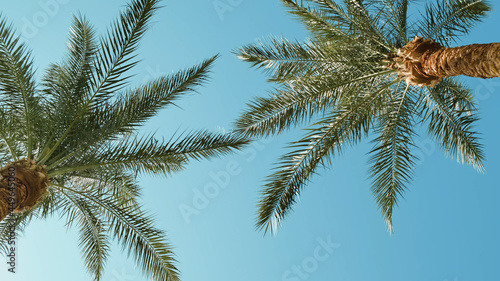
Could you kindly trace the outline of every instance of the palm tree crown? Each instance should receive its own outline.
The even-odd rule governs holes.
[[[126,88],[129,78],[127,72],[137,64],[134,53],[158,5],[158,0],[133,0],[119,16],[108,33],[97,41],[94,29],[84,17],[74,17],[69,37],[69,52],[62,63],[52,64],[45,73],[39,88],[35,82],[33,65],[30,53],[14,34],[12,28],[4,18],[0,18],[0,159],[1,163],[0,206],[2,216],[0,224],[1,249],[5,252],[9,250],[8,238],[13,226],[20,231],[35,217],[45,218],[53,214],[65,217],[68,226],[76,225],[80,231],[80,245],[87,268],[96,280],[100,280],[109,252],[110,239],[114,238],[134,257],[144,273],[156,280],[178,280],[179,274],[171,248],[166,241],[164,232],[154,227],[152,217],[143,211],[138,199],[141,191],[135,179],[138,173],[167,175],[182,170],[189,161],[219,156],[243,147],[247,142],[242,136],[195,131],[174,136],[166,140],[159,140],[152,135],[140,136],[137,130],[161,109],[169,106],[207,80],[209,70],[216,57],[205,60],[199,64],[171,75],[161,77],[133,89]],[[16,183],[15,202],[10,204],[7,188],[9,172],[15,169],[16,173],[12,180]],[[7,219],[6,201],[12,209]]]
[[[257,228],[273,232],[289,212],[301,190],[318,168],[329,165],[334,157],[341,154],[345,147],[359,143],[364,137],[374,134],[373,148],[370,152],[370,174],[373,179],[372,189],[389,229],[392,230],[392,212],[412,176],[415,164],[415,130],[417,125],[426,124],[428,133],[438,141],[444,151],[459,161],[483,170],[483,151],[473,124],[477,120],[475,103],[469,89],[454,78],[430,77],[435,80],[427,81],[420,60],[413,59],[430,49],[435,50],[446,47],[459,36],[466,34],[471,26],[479,21],[490,8],[484,0],[439,0],[427,5],[418,20],[410,21],[408,11],[412,1],[398,0],[344,0],[341,5],[331,0],[282,1],[300,19],[311,33],[311,38],[304,42],[296,42],[281,38],[272,38],[266,42],[244,46],[237,51],[239,58],[267,71],[271,81],[278,85],[270,97],[257,97],[236,122],[237,131],[247,136],[256,137],[279,134],[294,126],[305,125],[307,133],[300,139],[288,145],[291,151],[281,157],[274,173],[268,177],[259,206]],[[424,43],[433,48],[422,49],[422,45],[409,48],[418,43]]]

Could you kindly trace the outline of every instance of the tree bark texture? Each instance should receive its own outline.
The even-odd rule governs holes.
[[[420,86],[434,86],[443,78],[460,75],[464,75],[472,77],[487,78],[500,77],[500,43],[480,44],[475,44],[451,48],[446,48],[434,41],[417,37],[399,50],[397,56],[392,56],[388,68],[398,68],[400,78],[413,85]]]

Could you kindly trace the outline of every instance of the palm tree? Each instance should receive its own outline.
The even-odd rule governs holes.
[[[237,130],[246,136],[257,137],[280,134],[292,127],[305,126],[308,133],[288,146],[291,151],[281,157],[275,171],[267,179],[259,206],[256,228],[273,232],[290,211],[300,192],[318,168],[329,165],[348,146],[356,144],[369,135],[375,134],[370,154],[372,189],[390,232],[392,230],[392,212],[412,177],[416,158],[414,152],[417,148],[414,140],[417,125],[426,124],[428,133],[438,141],[445,152],[460,161],[483,171],[483,150],[473,126],[477,120],[475,103],[470,90],[453,76],[466,75],[485,78],[500,75],[500,44],[472,45],[451,49],[449,44],[465,33],[490,10],[488,3],[480,0],[438,0],[428,4],[418,20],[408,16],[411,0],[344,0],[342,5],[329,0],[296,1],[283,0],[284,4],[302,21],[310,32],[311,38],[304,42],[296,42],[274,37],[267,41],[241,47],[236,53],[239,58],[267,71],[271,81],[278,85],[270,97],[257,97],[236,122]]]
[[[80,232],[80,245],[87,268],[96,280],[100,280],[110,249],[110,239],[114,238],[132,255],[145,274],[156,280],[179,280],[179,274],[171,248],[163,232],[154,226],[152,217],[145,212],[138,201],[141,189],[136,180],[137,174],[156,174],[166,176],[183,169],[189,161],[217,157],[243,147],[248,142],[243,137],[232,134],[212,133],[202,130],[179,134],[165,140],[155,138],[153,134],[140,136],[138,129],[161,109],[171,105],[207,80],[209,70],[216,57],[205,60],[199,64],[171,75],[161,77],[133,89],[126,87],[130,77],[127,72],[137,64],[135,52],[158,5],[159,0],[133,0],[114,22],[107,34],[97,41],[94,29],[84,17],[74,17],[69,37],[69,51],[62,63],[49,65],[38,88],[30,53],[14,34],[13,29],[4,18],[0,18],[0,166],[0,226],[1,248],[7,255],[11,246],[9,242],[14,230],[21,231],[34,218],[45,218],[56,213],[65,218],[68,226],[76,225]]]

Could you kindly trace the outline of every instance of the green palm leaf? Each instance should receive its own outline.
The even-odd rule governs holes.
[[[163,232],[153,227],[153,219],[145,213],[137,206],[124,208],[110,196],[100,196],[95,192],[78,191],[61,185],[55,185],[60,192],[65,192],[81,201],[93,206],[98,212],[107,222],[109,228],[117,240],[123,245],[123,250],[128,249],[128,254],[133,254],[136,258],[137,262],[145,272],[155,280],[179,280],[179,273],[174,264],[175,260],[170,245],[166,243]],[[94,243],[100,240],[90,241],[88,243]]]
[[[80,226],[80,245],[87,269],[93,275],[95,280],[101,280],[101,278],[106,260],[109,254],[109,244],[106,227],[103,222],[97,216],[99,213],[99,209],[86,200],[66,190],[60,189],[59,192],[61,195],[61,201],[57,204],[62,206],[62,215],[67,216],[67,226],[70,227],[76,221]]]
[[[490,9],[489,3],[485,0],[439,0],[426,6],[425,13],[421,20],[417,23],[419,27],[417,33],[426,38],[445,43],[454,42],[458,36],[467,34],[472,26],[483,18]]]
[[[249,142],[239,135],[219,134],[210,133],[205,131],[201,131],[185,136],[174,137],[165,143],[158,140],[153,137],[143,137],[131,136],[123,139],[114,144],[110,144],[101,148],[93,153],[89,151],[81,158],[76,158],[72,159],[75,164],[66,163],[63,167],[47,170],[52,176],[83,170],[106,170],[115,168],[134,171],[136,173],[147,173],[168,175],[183,169],[190,159],[198,160],[204,158],[209,158],[229,153],[234,149],[240,149]]]
[[[361,138],[363,134],[367,134],[373,120],[371,116],[378,111],[382,98],[392,83],[380,85],[377,90],[358,97],[348,97],[339,109],[333,112],[309,129],[309,133],[299,141],[293,143],[289,146],[293,151],[283,156],[277,167],[276,172],[268,177],[268,181],[262,194],[262,198],[259,204],[259,213],[257,223],[257,228],[272,232],[276,231],[278,225],[287,214],[295,202],[295,198],[299,195],[300,190],[308,181],[310,177],[319,166],[329,165],[335,155],[340,154],[346,144],[356,144]]]
[[[388,97],[388,101],[385,102],[385,109],[380,115],[379,119],[380,125],[378,125],[379,136],[374,140],[375,146],[371,152],[371,174],[374,180],[372,189],[384,216],[388,227],[391,232],[392,229],[392,213],[394,208],[397,204],[397,199],[402,195],[407,183],[411,180],[416,158],[410,150],[414,147],[413,138],[416,134],[413,129],[414,125],[413,115],[415,107],[416,93],[413,93],[408,86],[404,89],[400,89],[399,85],[395,89],[395,93]]]
[[[94,61],[94,71],[90,80],[90,88],[83,102],[77,105],[75,112],[75,116],[52,147],[43,157],[39,162],[43,164],[59,147],[68,134],[79,129],[77,125],[84,116],[92,115],[93,111],[97,105],[105,102],[117,91],[124,87],[129,76],[122,76],[137,63],[134,59],[134,52],[137,48],[139,40],[141,39],[147,29],[149,21],[158,7],[158,0],[134,0],[120,16],[115,22],[112,29],[105,38],[101,40],[99,49]]]
[[[428,124],[428,132],[437,139],[446,153],[461,163],[466,163],[471,165],[480,171],[484,171],[485,168],[483,164],[484,154],[478,134],[474,129],[475,122],[479,120],[475,111],[476,111],[469,99],[465,99],[465,106],[463,96],[470,94],[469,90],[450,80],[441,84],[434,88],[429,89],[429,93],[427,97],[428,106],[429,110],[427,114]]]
[[[24,144],[29,152],[27,156],[31,158],[31,151],[33,143],[33,133],[37,127],[38,113],[40,108],[35,95],[35,85],[32,61],[29,55],[29,52],[24,44],[19,42],[19,38],[15,36],[11,26],[6,21],[3,17],[0,16],[0,93],[3,98],[2,103],[8,106],[10,110],[17,110],[19,115],[17,119],[18,126],[24,128],[23,132],[25,133],[26,137]],[[12,156],[17,157],[17,155]]]

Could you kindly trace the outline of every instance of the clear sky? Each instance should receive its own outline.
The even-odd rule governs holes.
[[[144,189],[143,201],[146,209],[156,214],[158,227],[167,231],[170,242],[174,245],[184,281],[277,281],[322,280],[355,281],[437,281],[500,280],[500,223],[498,217],[500,213],[498,174],[500,170],[500,136],[498,122],[500,118],[500,80],[465,79],[476,95],[482,118],[477,129],[481,132],[487,158],[485,175],[444,156],[435,142],[422,133],[417,142],[422,148],[415,179],[394,213],[394,233],[390,236],[369,188],[367,152],[372,148],[368,142],[346,151],[343,156],[335,160],[333,169],[321,171],[303,191],[299,202],[276,236],[265,236],[254,229],[256,205],[263,180],[283,150],[283,146],[302,133],[296,130],[276,138],[258,142],[241,153],[211,161],[194,162],[184,171],[169,178],[141,177],[140,182]],[[229,130],[233,121],[252,97],[265,95],[274,86],[267,83],[265,75],[238,59],[230,52],[239,46],[273,35],[301,40],[307,38],[307,33],[299,22],[287,13],[279,0],[165,0],[139,49],[140,64],[135,69],[135,84],[194,64],[217,53],[222,54],[214,66],[211,80],[195,94],[181,101],[178,108],[168,108],[148,123],[143,132],[157,130],[157,136],[169,136],[177,129],[194,129]],[[9,18],[32,50],[39,76],[53,62],[61,60],[65,53],[67,34],[73,13],[82,12],[102,34],[126,2],[122,0],[20,0],[0,2],[2,14]],[[0,280],[77,281],[90,280],[81,257],[76,230],[66,230],[63,220],[56,217],[45,221],[34,221],[18,241],[18,273],[10,274],[4,261],[0,259]],[[114,246],[103,281],[148,281],[119,248]],[[500,42],[500,4],[495,2],[489,17],[458,44]],[[226,4],[229,9],[219,14],[213,4]],[[190,215],[183,214],[182,208],[193,208],[196,212]],[[219,188],[206,193],[207,186]]]

